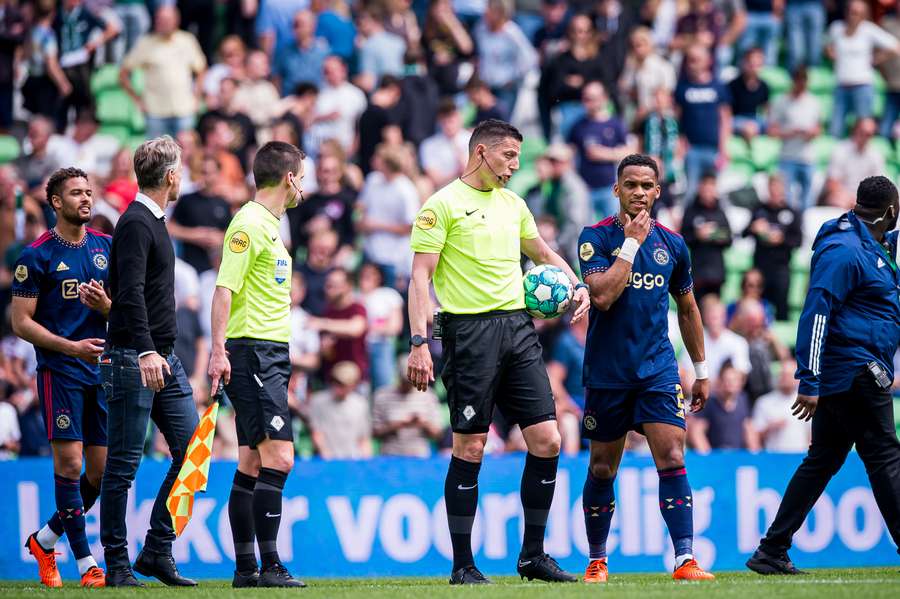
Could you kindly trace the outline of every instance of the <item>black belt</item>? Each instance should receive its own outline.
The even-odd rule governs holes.
[[[448,320],[446,321],[469,320],[483,320],[502,317],[512,316],[525,313],[523,309],[519,309],[517,310],[496,310],[482,313],[466,314],[456,314],[443,311],[442,316]]]

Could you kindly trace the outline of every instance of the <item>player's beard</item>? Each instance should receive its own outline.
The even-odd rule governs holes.
[[[92,210],[88,212],[88,216],[82,216],[80,213],[80,208],[77,208],[71,212],[64,209],[60,211],[59,217],[66,222],[72,225],[79,226],[87,224],[92,219]]]

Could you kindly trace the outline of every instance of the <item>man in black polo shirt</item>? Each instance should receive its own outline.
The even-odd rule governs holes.
[[[198,423],[190,385],[181,362],[172,352],[177,330],[174,291],[174,252],[165,224],[164,207],[177,198],[182,176],[180,148],[170,136],[164,136],[143,143],[135,152],[134,165],[140,192],[117,223],[111,247],[109,282],[112,303],[105,354],[101,358],[101,378],[109,403],[108,425],[109,433],[108,468],[103,477],[101,495],[101,536],[107,568],[106,586],[143,586],[134,576],[128,558],[126,521],[127,495],[140,463],[149,419],[153,420],[166,439],[172,456],[172,464],[154,502],[144,546],[134,565],[137,573],[156,577],[167,585],[194,586],[195,582],[179,575],[170,552],[175,535],[166,503],[167,497],[181,467],[190,437]]]

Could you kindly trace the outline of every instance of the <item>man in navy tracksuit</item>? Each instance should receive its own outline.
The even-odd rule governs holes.
[[[895,543],[900,545],[900,446],[895,431],[890,387],[893,380],[893,357],[900,341],[900,281],[897,262],[898,231],[894,231],[900,211],[897,188],[884,176],[869,177],[859,184],[855,209],[823,225],[814,243],[809,289],[798,327],[797,350],[799,393],[792,412],[799,418],[812,421],[812,440],[808,453],[790,481],[774,521],[746,566],[761,574],[800,574],[786,555],[792,539],[833,475],[839,470],[854,444],[865,466],[877,504]]]

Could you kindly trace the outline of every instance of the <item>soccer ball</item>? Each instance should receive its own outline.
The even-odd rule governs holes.
[[[555,318],[566,312],[573,297],[573,285],[569,278],[560,268],[550,265],[540,265],[532,268],[525,273],[523,280],[526,310],[533,317],[543,319]]]

